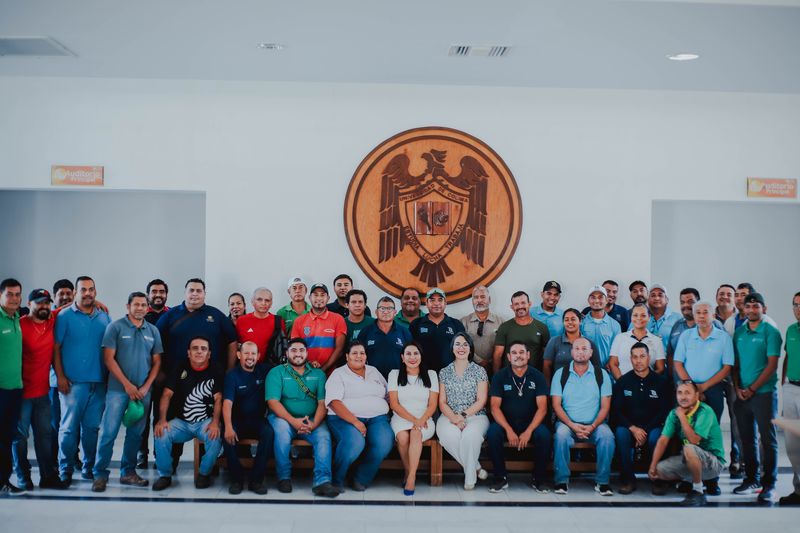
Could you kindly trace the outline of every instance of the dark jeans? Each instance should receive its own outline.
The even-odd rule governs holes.
[[[552,434],[545,424],[540,424],[534,431],[531,441],[534,446],[534,469],[533,476],[536,484],[543,483],[546,479],[546,469],[550,460],[552,447]],[[495,422],[491,422],[486,437],[489,455],[493,465],[493,474],[498,477],[507,477],[507,472],[505,462],[505,450],[504,445],[507,440],[505,430]],[[509,422],[514,432],[518,435],[526,429],[530,423]]]
[[[51,410],[49,394],[35,398],[23,399],[16,434],[14,438],[13,449],[14,468],[19,484],[31,478],[31,466],[28,460],[28,439],[32,427],[35,453],[37,460],[41,479],[46,479],[57,476],[56,457],[52,455],[52,443],[55,439],[52,433],[51,422]]]
[[[61,416],[61,407],[59,393],[57,387],[51,387],[49,392],[50,410],[51,414],[50,423],[52,435],[51,442],[51,449],[53,460],[57,463],[58,459],[59,445],[59,441],[58,437],[59,433]],[[75,462],[77,465],[80,461],[78,450],[76,451],[75,458]],[[78,428],[78,440],[80,443],[80,428]]]
[[[718,422],[721,420],[725,405],[725,385],[723,381],[705,391],[705,398],[703,401],[712,408],[717,418]]]
[[[740,463],[742,457],[741,453],[742,441],[735,413],[734,405],[737,398],[735,388],[729,375],[722,383],[729,414],[731,431],[731,447],[730,456],[731,464],[735,464]]]
[[[21,408],[23,391],[20,389],[0,389],[0,486],[4,486],[8,483],[12,470],[12,444],[17,428]]]
[[[747,401],[737,400],[734,405],[735,413],[741,435],[746,478],[756,482],[760,480],[764,488],[771,488],[775,486],[777,475],[778,446],[776,429],[772,422],[777,413],[777,392],[770,392],[756,394]],[[760,461],[758,450],[759,440],[761,444],[763,455],[763,477],[759,473]]]
[[[253,466],[248,480],[252,483],[261,483],[264,479],[266,472],[266,463],[273,455],[274,432],[270,423],[264,419],[257,420],[233,420],[233,427],[239,439],[258,439],[258,444]],[[228,466],[232,481],[242,483],[244,476],[243,468],[237,453],[237,445],[231,445],[223,440],[223,444]]]
[[[630,430],[626,427],[619,427],[615,429],[616,449],[617,455],[620,465],[621,481],[628,482],[635,480],[635,476],[633,468],[635,444],[635,440]],[[661,427],[654,428],[647,432],[647,441],[645,445],[649,457],[654,449],[657,441],[661,434]]]

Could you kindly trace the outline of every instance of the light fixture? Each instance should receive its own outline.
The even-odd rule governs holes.
[[[668,59],[674,61],[689,61],[698,59],[700,57],[698,54],[690,53],[680,53],[676,54],[672,54],[667,56]]]
[[[258,44],[258,48],[263,50],[274,51],[282,51],[285,47],[284,45],[277,43],[263,42]]]

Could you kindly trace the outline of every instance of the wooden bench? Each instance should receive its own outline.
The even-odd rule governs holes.
[[[419,469],[423,471],[428,471],[430,475],[430,486],[442,486],[442,472],[443,450],[438,440],[430,439],[423,443],[423,450],[429,450],[428,458],[424,452],[420,460]],[[395,448],[380,466],[381,470],[403,471],[403,464]],[[196,481],[199,474],[200,461],[204,452],[203,442],[194,439],[194,476]],[[313,458],[300,458],[293,461],[293,466],[300,469],[313,469]],[[292,441],[292,445],[301,448],[310,448],[312,444],[302,439],[296,439]],[[251,446],[259,444],[257,439],[241,439],[237,445],[242,446]],[[246,468],[251,468],[253,464],[253,457],[240,458],[242,466]],[[218,458],[217,465],[227,469],[227,462],[224,455]]]

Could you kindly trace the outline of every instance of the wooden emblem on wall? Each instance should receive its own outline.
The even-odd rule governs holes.
[[[520,194],[512,174],[501,158],[486,144],[467,133],[443,127],[425,127],[402,132],[383,142],[368,154],[355,171],[347,192],[344,209],[345,232],[351,250],[358,264],[371,280],[390,294],[398,297],[404,287],[417,287],[424,293],[429,287],[439,287],[447,292],[449,301],[456,302],[470,297],[472,288],[478,284],[489,285],[500,276],[512,257],[519,241],[522,223]]]

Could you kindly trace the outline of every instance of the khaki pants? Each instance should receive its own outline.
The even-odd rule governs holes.
[[[679,455],[673,456],[663,460],[657,464],[657,470],[659,478],[666,480],[674,480],[679,479],[685,481],[692,481],[692,476],[685,462],[683,452]],[[693,450],[700,460],[702,465],[702,471],[701,476],[702,480],[711,480],[717,478],[723,467],[723,465],[717,457],[696,445],[690,444],[683,444],[684,450],[688,448]]]

